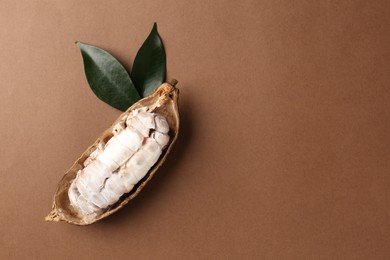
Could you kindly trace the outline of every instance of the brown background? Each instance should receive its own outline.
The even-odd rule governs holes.
[[[0,8],[0,132],[1,136],[0,179],[0,259],[176,259],[390,259],[390,229],[390,89],[390,6],[388,1],[109,1],[25,1],[2,0]],[[61,223],[45,223],[42,218],[50,211],[53,194],[58,181],[75,160],[120,113],[94,97],[85,79],[80,52],[73,42],[78,40],[99,46],[111,52],[129,69],[136,52],[148,34],[156,20],[167,51],[168,78],[174,77],[179,80],[182,127],[180,138],[168,160],[153,181],[135,201],[110,218],[88,227],[79,227]]]

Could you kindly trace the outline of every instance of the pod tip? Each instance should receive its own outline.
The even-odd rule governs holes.
[[[55,209],[54,209],[45,217],[45,221],[52,221],[56,222],[60,221],[60,217]]]

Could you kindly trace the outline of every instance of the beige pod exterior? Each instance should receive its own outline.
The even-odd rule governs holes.
[[[131,200],[137,196],[144,186],[148,183],[155,173],[165,160],[178,136],[179,130],[179,121],[178,100],[179,90],[173,86],[177,82],[173,82],[172,85],[167,83],[162,84],[152,95],[142,99],[133,105],[126,111],[120,115],[118,119],[97,139],[93,145],[88,148],[72,166],[63,177],[59,183],[55,192],[52,210],[45,219],[47,221],[63,221],[77,225],[89,225],[112,214],[121,208]],[[80,216],[71,205],[68,196],[68,191],[71,183],[76,177],[78,171],[84,168],[84,162],[97,147],[106,144],[113,136],[113,128],[119,123],[125,123],[126,119],[131,111],[145,107],[151,111],[159,114],[165,117],[168,123],[170,140],[167,146],[164,150],[156,163],[149,170],[145,177],[138,182],[130,192],[125,194],[114,204],[108,207],[106,211],[92,219],[86,219]]]

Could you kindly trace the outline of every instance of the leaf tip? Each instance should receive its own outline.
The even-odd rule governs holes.
[[[82,48],[83,44],[83,43],[79,41],[75,41],[75,44],[80,48]]]

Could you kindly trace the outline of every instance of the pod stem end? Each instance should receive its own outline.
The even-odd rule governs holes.
[[[172,85],[174,87],[177,85],[178,81],[177,80],[173,78],[172,80],[171,78],[170,85]]]

